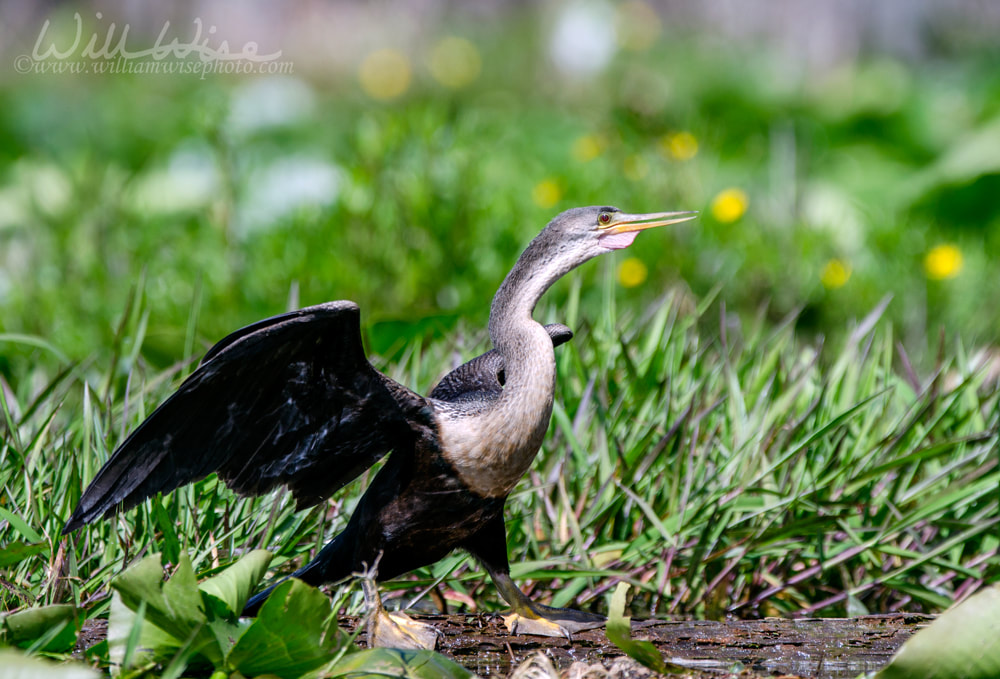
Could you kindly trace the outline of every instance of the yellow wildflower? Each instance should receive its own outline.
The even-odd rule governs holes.
[[[542,208],[550,208],[560,201],[562,197],[562,191],[561,187],[557,181],[550,178],[542,181],[537,184],[532,191],[532,198],[536,205]]]
[[[457,89],[467,86],[476,80],[480,73],[482,64],[479,52],[473,43],[463,38],[455,37],[446,37],[439,41],[431,50],[428,66],[433,77],[439,82],[449,88]]]
[[[952,278],[958,275],[963,267],[963,255],[956,245],[944,244],[932,248],[925,257],[924,262],[925,272],[929,279],[940,280]]]
[[[682,131],[666,135],[661,141],[661,149],[666,156],[672,159],[682,161],[691,159],[698,153],[698,142],[694,135],[686,131]]]
[[[740,219],[745,213],[747,209],[749,200],[747,195],[743,190],[736,188],[729,188],[720,192],[714,199],[711,206],[711,213],[716,220],[723,223],[731,223]]]
[[[396,98],[405,93],[411,82],[411,67],[408,58],[402,53],[394,49],[381,49],[373,52],[366,57],[359,68],[359,80],[362,88],[371,97],[378,100],[390,100]]]
[[[835,258],[829,260],[823,268],[820,274],[820,281],[825,288],[832,290],[843,287],[851,277],[852,269],[849,263],[841,259]]]
[[[627,288],[635,287],[641,284],[647,279],[648,273],[647,267],[639,258],[631,257],[624,260],[618,268],[618,278],[621,285]]]

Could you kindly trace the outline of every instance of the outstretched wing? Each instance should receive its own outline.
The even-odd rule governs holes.
[[[366,359],[361,341],[359,308],[353,302],[339,301],[310,307],[261,321],[229,335],[208,352],[197,370],[126,439],[92,481],[63,532],[68,532],[97,519],[131,507],[159,492],[165,493],[216,471],[229,487],[243,495],[262,494],[282,484],[289,486],[300,508],[315,504],[345,485],[396,446],[405,445],[413,435],[408,419],[422,411],[424,399],[376,371]]]
[[[494,349],[468,361],[444,376],[429,394],[430,398],[456,403],[471,400],[487,400],[500,394],[505,380],[503,358]],[[561,324],[551,324],[544,326],[556,348],[573,337],[572,331],[566,326]]]

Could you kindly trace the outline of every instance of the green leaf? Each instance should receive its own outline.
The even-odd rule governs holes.
[[[7,568],[11,566],[43,552],[49,547],[45,542],[39,542],[31,544],[20,541],[15,541],[0,550],[0,569]]]
[[[620,582],[616,589],[611,602],[606,629],[608,639],[630,657],[645,666],[661,674],[665,674],[674,670],[670,669],[655,645],[648,641],[639,641],[631,639],[630,617],[624,615],[629,584],[625,582]]]
[[[9,649],[0,649],[0,679],[100,679],[101,675],[95,670],[80,663],[67,662],[56,664]]]
[[[15,612],[0,618],[0,640],[24,648],[36,645],[40,641],[44,641],[36,650],[48,652],[60,652],[70,650],[75,644],[78,632],[77,609],[71,604],[57,604]]]
[[[254,589],[257,584],[264,576],[272,558],[272,554],[265,550],[254,550],[243,557],[220,573],[203,581],[199,586],[201,590],[224,603],[231,614],[236,617],[241,613]]]
[[[925,192],[942,185],[970,183],[978,177],[1000,171],[1000,121],[995,119],[966,135],[956,143],[952,145],[940,159],[912,177],[910,181],[904,185],[907,197],[914,199],[921,197]]]
[[[350,640],[339,628],[329,599],[319,590],[296,579],[290,579],[277,587],[261,608],[257,617],[242,634],[228,655],[226,665],[246,676],[270,673],[285,679],[293,679],[329,661]]]
[[[40,348],[50,352],[62,363],[70,363],[69,357],[53,344],[39,337],[25,334],[11,333],[0,333],[0,342],[6,342],[28,346],[32,346]]]
[[[145,606],[141,604],[134,612],[123,603],[119,592],[112,592],[107,636],[108,656],[111,663],[127,669],[152,660],[165,660],[174,656],[184,643],[148,621],[145,617]],[[142,616],[137,612],[142,610]]]
[[[468,679],[476,676],[467,669],[435,651],[407,649],[373,648],[354,653],[337,662],[326,674],[330,677],[347,677],[351,679],[379,679],[385,677],[412,679]]]
[[[43,542],[43,537],[30,527],[26,521],[16,514],[0,506],[0,517],[8,522],[11,526],[32,543]]]
[[[162,496],[154,496],[151,501],[154,519],[162,534],[159,540],[158,545],[167,561],[171,563],[180,562],[181,546],[174,519],[164,506],[164,502]]]
[[[1000,585],[993,585],[948,610],[927,627],[919,631],[902,646],[889,665],[876,675],[876,679],[995,679],[1000,673]]]
[[[122,602],[129,610],[136,611],[141,601],[146,603],[146,620],[176,639],[186,641],[194,636],[190,648],[216,665],[221,664],[225,651],[220,647],[217,636],[208,626],[209,620],[204,610],[203,599],[187,554],[182,555],[175,571],[169,580],[163,583],[162,574],[161,555],[156,554],[144,559],[114,579],[110,585],[120,596]]]

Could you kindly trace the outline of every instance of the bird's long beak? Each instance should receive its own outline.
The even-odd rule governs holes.
[[[602,231],[609,234],[615,234],[633,232],[692,220],[698,216],[698,211],[679,211],[675,212],[667,212],[643,214],[614,213],[611,221],[606,225],[601,226]]]

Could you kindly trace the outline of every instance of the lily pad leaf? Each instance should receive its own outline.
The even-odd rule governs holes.
[[[376,648],[354,653],[342,659],[324,674],[330,678],[341,677],[352,679],[382,679],[388,677],[410,679],[468,679],[476,676],[466,668],[438,653],[428,650]]]
[[[230,614],[234,619],[239,616],[257,585],[264,576],[273,556],[267,550],[255,550],[248,553],[235,563],[216,575],[201,582],[199,586],[201,590],[224,603]]]
[[[79,622],[76,608],[69,604],[56,604],[23,610],[0,617],[0,641],[23,648],[35,647],[39,650],[47,652],[62,652],[72,649],[77,639]]]
[[[330,601],[322,592],[296,579],[291,579],[276,587],[259,611],[257,618],[246,628],[227,656],[227,666],[246,676],[273,674],[284,679],[293,679],[330,661],[343,646],[348,643],[349,637],[339,629]]]
[[[12,649],[0,649],[0,679],[100,679],[101,674],[95,670],[81,663],[65,662],[59,664],[48,662],[36,657],[25,655]]]
[[[132,611],[137,611],[141,602],[146,604],[145,619],[177,640],[185,641],[193,639],[189,647],[193,651],[201,654],[215,665],[221,664],[224,653],[218,643],[216,634],[209,628],[201,592],[198,587],[196,578],[187,555],[182,555],[174,573],[165,583],[162,579],[163,572],[160,555],[156,554],[144,559],[114,579],[110,585],[119,595],[123,604]]]
[[[876,679],[932,679],[946,677],[950,679],[994,679],[1000,675],[1000,585],[993,585],[948,610],[927,627],[919,631],[902,646],[888,666],[876,674]]]
[[[126,668],[130,668],[151,660],[166,660],[174,657],[183,646],[183,642],[148,621],[145,617],[145,608],[142,617],[123,603],[119,592],[112,592],[107,636],[108,660],[115,665]]]

